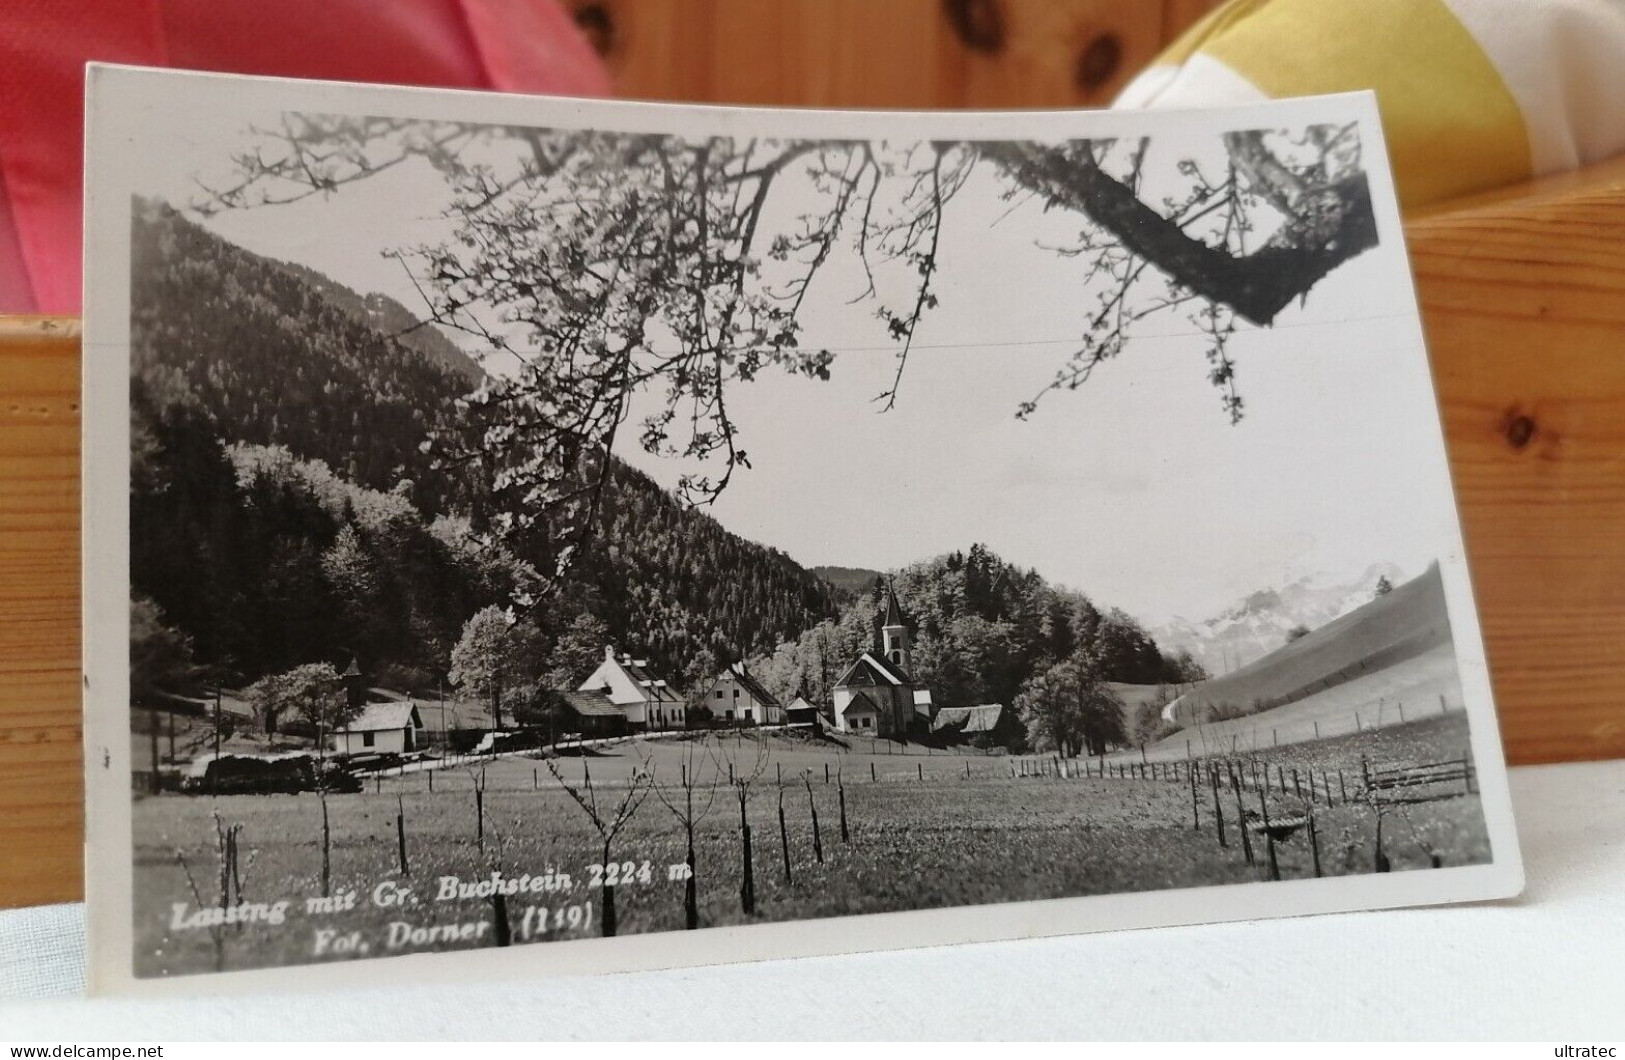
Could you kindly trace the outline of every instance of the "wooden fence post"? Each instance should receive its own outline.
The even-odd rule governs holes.
[[[330,827],[327,803],[324,789],[321,796],[322,827],[321,893],[323,897],[329,897],[331,893],[330,834]]]
[[[923,782],[923,763],[917,763],[917,774],[919,781]]]
[[[844,844],[849,838],[844,791],[844,783],[838,771],[837,780],[841,839]]]
[[[401,875],[406,876],[410,875],[407,850],[406,835],[404,825],[404,804],[403,797],[398,793],[398,805],[397,822],[399,867]]]
[[[804,776],[804,782],[809,800],[809,805],[813,834],[815,860],[820,864],[824,863],[819,820],[815,802],[809,780]]]
[[[793,884],[792,869],[783,800],[783,789],[781,784],[778,791],[778,802],[777,811],[781,834],[781,844],[783,868],[785,882],[788,887]]]
[[[1215,770],[1210,769],[1209,776],[1213,799],[1215,822],[1218,841],[1221,848],[1227,847],[1222,808],[1220,801],[1217,774]]]
[[[870,763],[871,781],[876,782],[875,764],[871,761]]]
[[[1242,845],[1245,861],[1249,864],[1254,864],[1254,857],[1251,842],[1246,823],[1239,780],[1233,771],[1230,778],[1236,805],[1237,817],[1237,825],[1240,832]]]
[[[751,831],[746,814],[745,802],[741,799],[740,804],[742,850],[741,904],[743,912],[749,915],[755,912],[754,874],[752,852]]]
[[[1292,771],[1293,786],[1294,792],[1297,798],[1302,799],[1302,793],[1299,773],[1296,767]]]
[[[1308,814],[1308,830],[1312,854],[1314,876],[1318,878],[1323,875],[1318,844],[1318,837],[1314,812],[1312,808]]]
[[[1199,804],[1196,777],[1196,771],[1192,769],[1187,769],[1190,785],[1193,819],[1193,830],[1200,830],[1199,811]]]
[[[1259,797],[1263,830],[1265,835],[1270,872],[1270,878],[1275,881],[1280,879],[1280,872],[1273,833],[1271,828],[1267,805],[1267,800],[1265,791],[1259,791]]]
[[[1340,796],[1342,803],[1346,805],[1348,801],[1345,778],[1342,770],[1338,769]]]

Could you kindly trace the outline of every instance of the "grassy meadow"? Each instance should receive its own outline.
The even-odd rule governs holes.
[[[650,771],[667,799],[682,800],[681,776],[695,777],[696,801],[711,808],[696,825],[696,890],[701,926],[708,926],[1265,880],[1265,859],[1246,863],[1235,826],[1236,797],[1222,793],[1228,846],[1216,843],[1210,790],[1200,790],[1194,823],[1190,784],[1186,780],[1011,776],[1013,759],[976,753],[887,753],[876,743],[748,733],[717,739],[632,740],[551,761],[583,796],[586,775],[606,815],[625,796],[634,773]],[[328,796],[330,891],[340,909],[307,912],[305,900],[322,894],[322,802],[316,795],[139,797],[134,806],[137,973],[164,975],[496,944],[495,908],[483,895],[435,901],[439,878],[570,877],[569,886],[507,897],[507,920],[515,943],[598,935],[602,925],[601,895],[587,866],[602,861],[600,836],[545,761],[516,757],[433,772],[413,772],[371,780],[363,793]],[[632,862],[630,879],[614,889],[619,934],[683,929],[684,902],[682,825],[658,796],[650,794],[617,838],[610,859]],[[1435,791],[1436,799],[1384,808],[1384,852],[1395,871],[1487,861],[1490,850],[1476,796]],[[1294,764],[1357,763],[1361,754],[1425,762],[1465,743],[1465,718],[1458,714],[1290,749]],[[1356,801],[1316,810],[1322,873],[1330,875],[1373,871],[1376,809]],[[175,908],[218,905],[221,830],[238,826],[235,888],[246,904],[289,900],[284,922],[174,927]],[[756,910],[743,912],[740,807],[727,781],[730,764],[736,777],[753,777],[745,813],[751,828]],[[1283,879],[1314,874],[1305,831],[1276,844]],[[1276,790],[1267,799],[1275,821],[1303,813],[1304,802]],[[377,886],[412,888],[416,901],[381,907],[371,898]],[[778,813],[781,780],[792,877],[786,882]],[[408,936],[391,945],[394,922],[452,934]],[[409,876],[400,872],[396,814],[404,816]],[[816,807],[823,861],[815,853],[812,814]],[[1257,794],[1244,794],[1242,812],[1255,813]],[[482,789],[484,827],[480,839],[476,789]],[[546,931],[535,928],[539,909],[548,910]],[[840,837],[842,792],[849,838]]]

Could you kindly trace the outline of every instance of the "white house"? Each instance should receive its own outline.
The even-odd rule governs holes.
[[[686,711],[682,700],[664,679],[658,679],[650,672],[647,660],[637,660],[628,654],[616,655],[613,646],[606,646],[603,661],[579,687],[579,692],[600,692],[626,716],[628,728],[635,731],[681,728],[686,727]]]
[[[418,750],[423,724],[415,703],[409,700],[366,703],[359,715],[344,728],[329,735],[329,750],[335,754],[402,753]]]
[[[785,710],[781,703],[749,673],[743,662],[735,662],[714,680],[702,699],[716,721],[759,725],[785,723]]]

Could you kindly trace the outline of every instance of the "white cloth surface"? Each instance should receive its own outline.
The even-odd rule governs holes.
[[[1529,882],[1524,898],[1510,902],[1141,931],[612,976],[286,995],[133,1001],[37,995],[77,990],[82,978],[82,920],[77,905],[0,913],[0,998],[29,991],[35,1000],[0,1002],[0,1041],[522,1038],[1021,1038],[1168,1039],[1238,1038],[1623,1040],[1625,1024],[1625,761],[1513,769],[1511,782]]]

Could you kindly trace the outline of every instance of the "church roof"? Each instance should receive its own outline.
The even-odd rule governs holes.
[[[836,682],[836,687],[845,687],[857,684],[871,684],[913,686],[913,679],[896,664],[872,652],[864,652],[849,667]]]
[[[889,627],[905,625],[905,620],[892,583],[888,578],[887,588],[888,600],[883,625]]]

